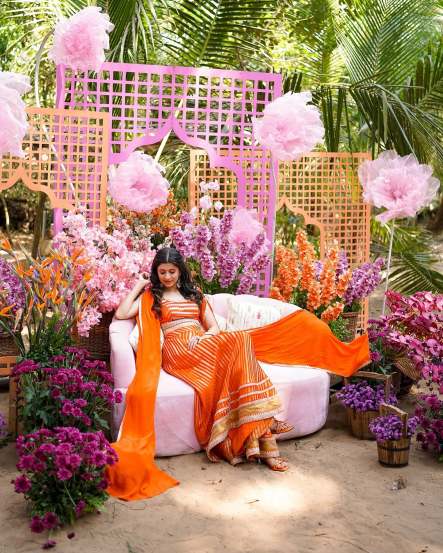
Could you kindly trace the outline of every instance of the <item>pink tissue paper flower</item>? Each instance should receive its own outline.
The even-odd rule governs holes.
[[[365,161],[360,167],[358,172],[363,188],[364,200],[379,208],[387,209],[375,218],[384,223],[395,218],[412,217],[433,199],[439,187],[439,181],[432,176],[432,167],[419,163],[414,155],[400,156],[394,151],[390,150],[380,154],[377,159]]]
[[[169,182],[162,176],[163,167],[159,164],[150,156],[138,151],[131,153],[127,161],[120,163],[119,167],[110,169],[109,192],[114,200],[130,210],[141,213],[147,213],[167,203],[169,191]]]
[[[16,73],[0,71],[0,156],[7,154],[11,154],[20,157],[24,157],[24,153],[22,149],[22,141],[28,129],[25,104],[20,96],[31,89],[29,81],[29,77]]]
[[[253,118],[253,127],[254,135],[260,145],[270,150],[276,159],[284,161],[296,160],[304,153],[310,152],[317,144],[323,140],[324,129],[318,108],[312,105],[308,105],[312,98],[310,92],[296,93],[289,92],[270,103],[265,107],[261,118]]]
[[[99,71],[105,59],[104,50],[109,48],[109,38],[107,33],[111,32],[114,27],[107,14],[101,13],[101,8],[94,6],[90,6],[83,9],[68,19],[63,18],[56,25],[54,35],[54,44],[48,55],[57,64],[63,64],[71,69],[85,71],[92,70]]]
[[[232,228],[230,234],[230,239],[233,243],[233,244],[238,246],[244,242],[249,248],[259,233],[263,231],[263,227],[259,221],[257,212],[253,210],[249,210],[243,207],[238,207],[233,211]]]

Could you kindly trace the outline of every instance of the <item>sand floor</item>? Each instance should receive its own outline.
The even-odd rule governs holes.
[[[86,516],[75,525],[75,538],[68,540],[69,529],[55,533],[58,552],[109,553],[235,553],[276,553],[282,551],[298,553],[359,553],[443,553],[443,468],[429,455],[413,446],[409,466],[399,469],[384,468],[377,463],[376,443],[353,438],[346,430],[342,408],[335,403],[331,407],[327,425],[320,432],[304,438],[281,443],[282,452],[292,465],[286,474],[274,473],[263,466],[241,465],[234,468],[225,463],[215,464],[208,462],[202,453],[161,459],[158,464],[181,481],[181,485],[152,500],[128,503],[110,498],[103,514]],[[22,497],[14,492],[10,482],[16,473],[14,445],[10,444],[0,451],[0,494],[2,505],[0,512],[0,553],[21,553],[39,551],[45,537],[29,532],[25,503]],[[406,483],[406,488],[396,489],[399,478]],[[6,394],[2,392],[0,400],[4,409]]]

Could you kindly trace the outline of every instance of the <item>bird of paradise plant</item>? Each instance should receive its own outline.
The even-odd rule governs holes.
[[[33,259],[24,252],[25,260],[20,260],[7,239],[0,242],[0,249],[7,253],[12,259],[11,267],[16,275],[25,297],[24,308],[17,309],[14,314],[14,306],[6,303],[6,295],[0,292],[0,327],[10,334],[17,346],[21,357],[43,362],[55,355],[62,353],[65,347],[72,343],[71,330],[93,299],[93,294],[87,291],[86,284],[90,276],[87,272],[81,273],[76,269],[87,262],[79,248],[69,255],[64,250],[55,250],[43,259]]]

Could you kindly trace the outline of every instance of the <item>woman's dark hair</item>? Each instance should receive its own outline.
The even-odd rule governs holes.
[[[179,281],[180,285],[179,290],[182,295],[185,299],[189,299],[196,302],[200,308],[203,298],[203,294],[196,286],[192,279],[191,273],[182,256],[175,248],[164,247],[157,252],[152,263],[150,279],[151,285],[151,289],[154,299],[152,309],[159,319],[161,316],[161,302],[164,290],[162,285],[158,276],[158,266],[165,263],[170,263],[176,266],[179,270],[180,274]]]

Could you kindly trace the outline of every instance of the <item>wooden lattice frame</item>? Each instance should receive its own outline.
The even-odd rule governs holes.
[[[294,213],[302,215],[306,224],[314,224],[320,230],[320,255],[333,246],[346,250],[351,268],[369,261],[370,233],[370,206],[363,201],[361,187],[358,180],[357,169],[362,162],[371,157],[366,153],[357,153],[353,154],[345,152],[335,153],[313,152],[296,162],[279,163],[276,209],[285,206]],[[205,150],[192,150],[189,181],[189,195],[190,207],[196,206],[199,195],[199,185],[201,181],[217,180],[220,184],[220,191],[211,193],[213,199],[222,201],[226,208],[231,208],[237,205],[236,191],[237,187],[235,175],[226,169],[210,169]],[[368,307],[366,301],[358,323],[362,329],[366,326]],[[252,203],[247,207],[257,207]]]
[[[24,158],[6,155],[0,159],[0,191],[10,187],[20,180],[31,190],[46,193],[53,207],[71,210],[75,207],[85,207],[88,219],[93,223],[106,224],[106,200],[109,145],[109,115],[105,113],[95,113],[87,111],[78,111],[32,107],[27,109],[29,130],[23,142]]]

